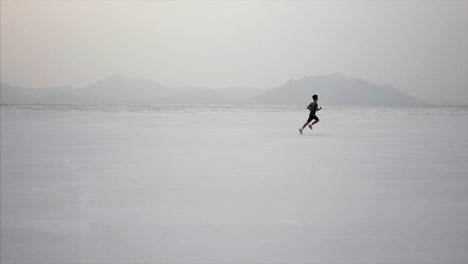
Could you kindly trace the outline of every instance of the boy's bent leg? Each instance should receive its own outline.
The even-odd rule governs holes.
[[[310,115],[309,116],[309,117],[305,124],[303,125],[302,129],[304,129],[314,118],[314,116]]]
[[[315,121],[311,124],[313,125],[319,122],[320,121],[318,117],[316,116],[313,117],[313,118]]]

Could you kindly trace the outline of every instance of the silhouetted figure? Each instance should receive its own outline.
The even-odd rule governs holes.
[[[319,122],[319,118],[316,116],[316,112],[321,110],[323,108],[319,107],[317,101],[318,101],[318,97],[317,95],[313,95],[312,97],[314,101],[307,106],[307,110],[308,108],[310,111],[309,117],[307,121],[303,126],[303,127],[299,129],[300,134],[302,135],[303,131],[304,128],[308,125],[311,130],[313,129],[313,125]],[[309,123],[313,120],[316,120],[311,124],[309,126]]]

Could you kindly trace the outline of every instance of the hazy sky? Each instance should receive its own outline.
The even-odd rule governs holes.
[[[340,72],[350,77],[360,77],[378,84],[389,84],[425,100],[468,100],[468,1],[227,1],[16,1],[1,1],[1,82],[30,87],[45,87],[57,85],[85,86],[114,73],[147,78],[166,85],[197,85],[214,87],[242,86],[264,88],[278,87],[291,79]]]

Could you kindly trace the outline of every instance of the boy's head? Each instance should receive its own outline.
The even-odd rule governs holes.
[[[312,97],[314,101],[318,101],[318,96],[316,94],[312,96]]]

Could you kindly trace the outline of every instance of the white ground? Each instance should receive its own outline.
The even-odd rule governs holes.
[[[1,263],[321,263],[468,263],[468,108],[346,108],[321,106],[325,107],[319,114],[321,121],[312,132],[307,129],[302,137],[297,130],[309,115],[303,107],[185,107],[181,106],[115,107],[1,106]]]

